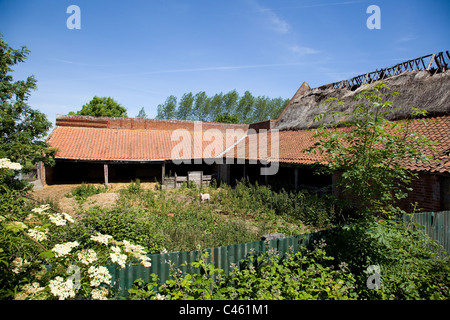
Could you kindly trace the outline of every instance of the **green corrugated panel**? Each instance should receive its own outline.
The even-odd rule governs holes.
[[[293,237],[282,238],[278,239],[278,250],[280,254],[280,258],[285,257],[287,253],[293,253],[298,251],[299,245],[299,241],[301,241],[301,236],[291,236]]]
[[[439,212],[435,214],[433,225],[433,239],[437,241],[444,247],[447,252],[450,252],[450,211],[446,211],[442,212]]]
[[[331,231],[324,231],[311,234],[306,234],[290,237],[265,241],[256,241],[248,243],[212,248],[206,250],[210,255],[206,263],[212,263],[218,268],[223,269],[227,274],[230,269],[230,264],[236,264],[238,267],[240,261],[245,258],[253,251],[255,255],[261,254],[266,252],[270,249],[277,249],[281,258],[287,252],[291,251],[296,252],[304,246],[309,247],[313,245],[314,241],[319,239]],[[150,281],[152,272],[157,275],[160,283],[163,283],[170,278],[170,267],[167,261],[171,261],[174,265],[174,269],[180,269],[183,273],[190,272],[199,272],[200,270],[192,267],[190,263],[198,260],[200,256],[199,251],[192,251],[188,252],[175,252],[163,254],[154,254],[150,255],[152,265],[149,269],[142,266],[128,266],[124,269],[117,269],[113,266],[107,266],[112,278],[112,282],[115,288],[120,290],[126,294],[128,289],[132,287],[134,280],[141,278],[145,281]],[[424,232],[428,233],[432,239],[436,240],[443,245],[446,250],[450,252],[450,211],[436,213],[432,218],[433,213],[418,213],[414,215],[413,221],[424,226]],[[403,221],[409,222],[409,216],[402,216]],[[186,267],[180,265],[188,263]]]
[[[440,212],[434,212],[418,213],[414,214],[412,221],[424,227],[422,229],[431,239],[435,240],[444,247],[447,252],[450,252],[450,211],[444,211]],[[406,223],[410,221],[410,216],[404,216],[403,219]]]

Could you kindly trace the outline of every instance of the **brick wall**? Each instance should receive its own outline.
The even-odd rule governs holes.
[[[412,212],[413,208],[411,204],[418,203],[417,209],[416,210],[424,212],[433,212],[444,210],[442,207],[441,184],[442,177],[438,175],[419,173],[417,178],[412,181],[410,185],[413,189],[412,191],[408,193],[408,197],[401,200],[399,204],[400,208],[408,212]],[[333,193],[339,197],[339,189],[333,184]],[[333,183],[340,177],[341,173],[334,173],[333,178]]]
[[[439,211],[441,210],[441,195],[440,176],[436,175],[429,174],[423,173],[419,173],[418,178],[413,180],[410,186],[413,188],[413,191],[409,192],[408,197],[400,202],[400,207],[407,212],[411,212],[412,208],[411,204],[418,202],[418,209],[424,212]]]
[[[158,130],[168,130],[185,129],[191,131],[195,129],[200,123],[200,122],[177,120],[153,119],[125,118],[80,116],[62,115],[56,115],[56,126],[104,128],[121,129],[135,129]],[[223,131],[230,129],[240,129],[247,131],[250,125],[246,124],[235,124],[206,122],[201,122],[201,126],[202,130],[215,129]]]

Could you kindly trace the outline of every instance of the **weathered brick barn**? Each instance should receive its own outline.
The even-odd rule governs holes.
[[[426,125],[420,120],[411,122],[411,130],[424,135],[436,143],[436,151],[432,156],[436,161],[426,165],[409,164],[408,168],[418,173],[418,179],[412,183],[413,190],[403,204],[404,209],[409,210],[409,203],[417,202],[421,208],[427,211],[450,210],[450,73],[448,69],[449,54],[447,59],[442,53],[419,58],[389,68],[359,76],[349,80],[312,89],[304,82],[278,119],[252,124],[230,124],[167,120],[70,116],[57,116],[56,126],[48,139],[49,144],[58,150],[55,167],[41,168],[40,174],[43,184],[75,182],[100,182],[127,181],[137,179],[164,182],[164,177],[169,174],[185,175],[189,171],[202,171],[228,183],[244,177],[273,185],[277,184],[293,189],[331,186],[336,176],[318,176],[314,174],[315,164],[322,159],[303,151],[312,144],[312,129],[319,124],[312,122],[318,111],[317,107],[328,97],[335,97],[344,102],[344,108],[354,107],[354,96],[364,88],[364,84],[384,79],[392,91],[400,92],[399,96],[392,99],[394,107],[399,107],[392,120],[402,121],[413,106],[426,109],[430,115]],[[261,175],[261,169],[276,166],[276,175]]]

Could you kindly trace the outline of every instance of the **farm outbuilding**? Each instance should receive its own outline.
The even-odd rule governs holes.
[[[305,149],[312,145],[313,130],[318,124],[313,118],[322,110],[317,107],[330,97],[335,97],[344,102],[341,110],[349,110],[355,106],[354,98],[367,84],[377,80],[384,80],[392,91],[399,92],[399,96],[392,99],[395,111],[391,120],[400,121],[405,119],[411,107],[424,108],[430,113],[426,124],[420,120],[413,121],[410,128],[415,132],[424,135],[436,143],[436,150],[432,155],[435,160],[428,164],[407,163],[408,169],[418,173],[419,178],[412,183],[413,190],[402,205],[406,211],[410,210],[409,204],[417,201],[420,207],[426,211],[450,210],[450,73],[448,66],[450,55],[446,52],[419,58],[385,69],[359,76],[352,79],[311,89],[306,82],[302,84],[278,119],[251,124],[236,124],[189,121],[75,116],[57,116],[56,126],[47,140],[52,147],[58,149],[55,167],[40,168],[42,184],[93,182],[107,183],[117,181],[129,182],[136,179],[143,181],[158,181],[165,185],[165,179],[170,179],[170,185],[176,185],[173,177],[188,176],[190,172],[200,172],[204,175],[230,184],[243,178],[289,189],[317,189],[327,187],[331,190],[338,173],[332,176],[316,176],[314,171],[322,160],[320,156],[306,153]]]

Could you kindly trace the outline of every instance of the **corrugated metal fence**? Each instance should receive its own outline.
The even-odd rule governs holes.
[[[414,213],[412,221],[424,227],[424,232],[429,235],[432,240],[436,240],[438,243],[442,245],[447,252],[450,252],[450,211],[443,211],[439,212]],[[403,221],[410,222],[410,216],[404,216]]]
[[[174,252],[162,254],[153,254],[148,256],[151,258],[151,267],[147,268],[141,265],[130,265],[123,269],[117,269],[113,266],[108,266],[112,279],[115,288],[119,290],[119,295],[127,295],[127,291],[133,286],[134,279],[142,279],[146,282],[152,281],[151,273],[157,275],[160,283],[163,283],[170,278],[171,268],[179,269],[183,272],[197,272],[189,263],[197,261],[200,256],[201,252],[197,251],[191,251],[189,252]],[[322,231],[316,233],[299,235],[290,237],[261,241],[210,248],[205,250],[209,255],[206,262],[214,264],[216,268],[223,269],[227,274],[232,264],[237,264],[250,253],[259,254],[266,252],[271,249],[277,249],[280,257],[289,252],[298,252],[301,247],[310,247],[314,240],[318,240],[331,231]],[[438,212],[418,213],[413,216],[413,221],[424,226],[424,231],[429,235],[431,239],[436,240],[450,253],[450,211],[443,212]],[[407,222],[410,221],[410,217],[406,216],[402,219]]]
[[[152,273],[158,276],[158,282],[163,283],[170,278],[171,268],[178,269],[184,272],[197,272],[189,263],[197,261],[202,253],[198,251],[191,251],[189,252],[174,252],[162,254],[152,254],[148,256],[151,258],[151,267],[147,268],[141,265],[130,265],[122,269],[118,269],[113,266],[107,266],[112,277],[112,282],[121,295],[127,294],[127,290],[132,287],[134,280],[138,279],[142,279],[146,282],[152,281],[151,275]],[[223,269],[227,274],[230,269],[230,266],[234,264],[239,265],[240,261],[247,257],[249,253],[259,254],[264,253],[271,249],[277,249],[278,253],[281,257],[290,252],[298,252],[300,248],[310,246],[314,240],[319,240],[327,231],[320,232],[270,240],[252,242],[205,249],[208,254],[205,262],[214,264],[216,268]]]

